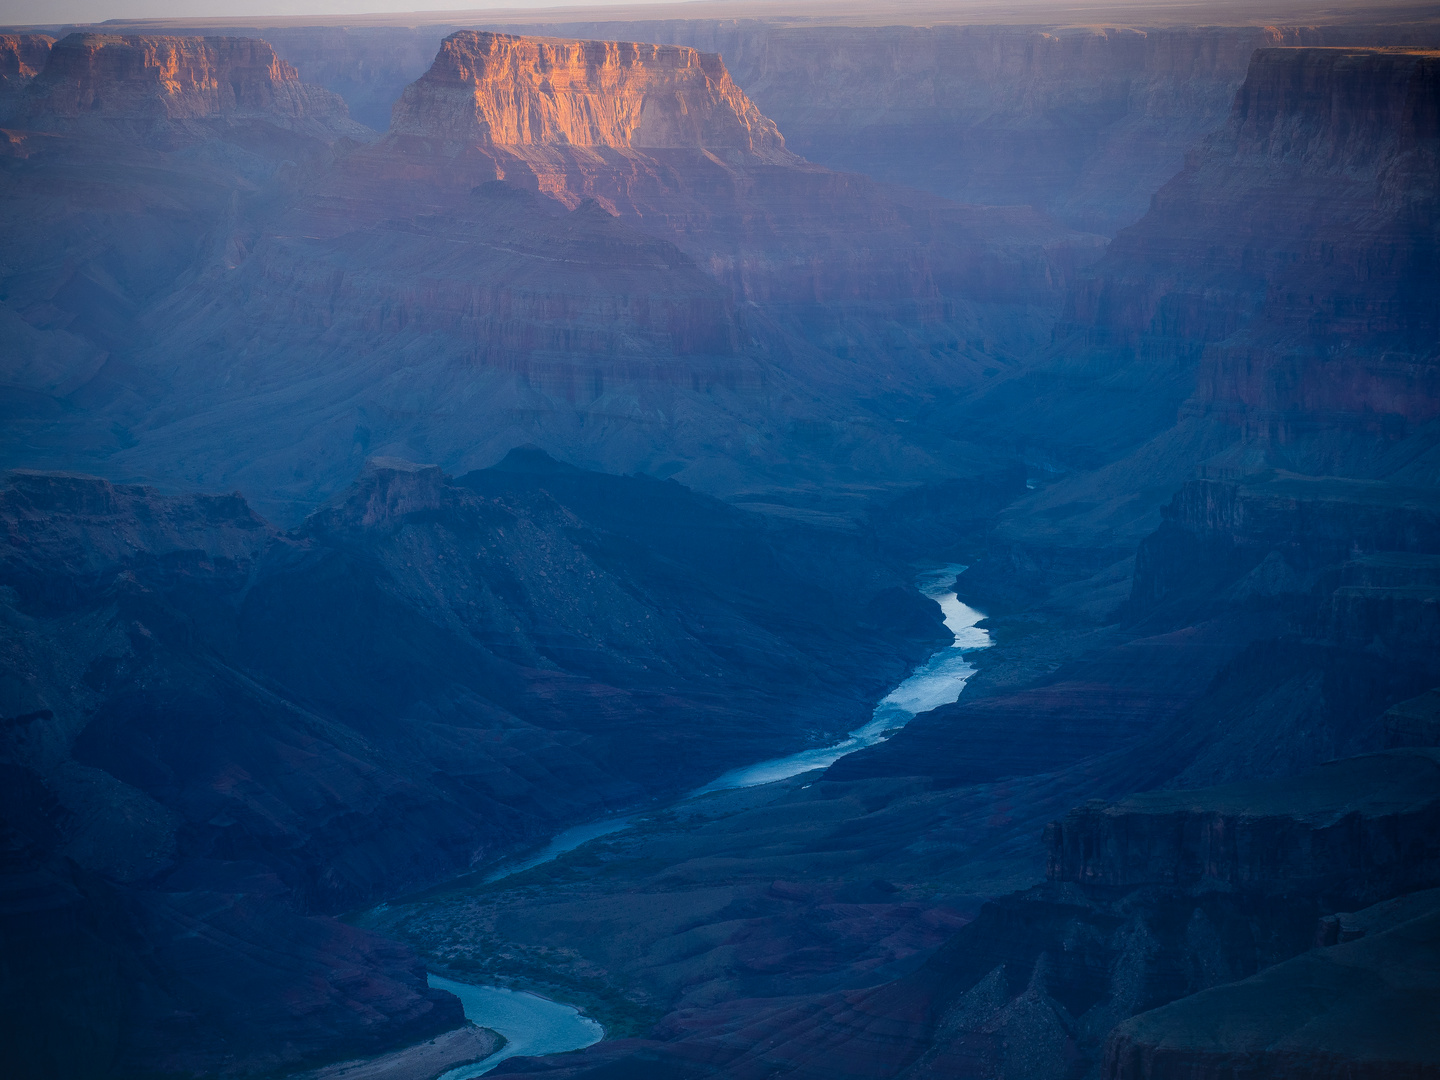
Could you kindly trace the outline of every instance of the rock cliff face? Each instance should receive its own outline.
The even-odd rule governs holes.
[[[173,467],[179,442],[205,484],[257,492],[267,513],[294,521],[352,475],[367,453],[395,453],[420,438],[429,456],[459,471],[491,463],[516,443],[535,442],[587,467],[674,475],[716,493],[836,482],[882,460],[901,462],[905,482],[937,476],[960,446],[930,439],[923,447],[876,392],[920,396],[986,379],[1042,335],[1070,274],[1099,251],[1100,238],[1075,234],[1031,210],[966,208],[794,160],[715,61],[690,50],[458,34],[397,112],[397,129],[369,147],[332,145],[324,161],[256,180],[264,194],[230,201],[184,285],[125,305],[125,337],[146,388],[106,394],[107,430],[149,433],[106,457],[113,475],[160,479]],[[566,60],[571,96],[503,91],[504,78],[561,78]],[[520,109],[536,124],[484,137],[479,126]],[[263,431],[243,417],[257,407],[274,421]],[[311,466],[278,465],[293,452]]]
[[[1322,572],[1362,558],[1391,554],[1401,558],[1393,567],[1409,584],[1434,587],[1422,570],[1427,557],[1440,556],[1440,507],[1431,491],[1376,482],[1267,472],[1238,481],[1194,480],[1182,487],[1165,511],[1163,524],[1138,550],[1130,604],[1133,615],[1142,615],[1167,602],[1191,605],[1245,600],[1247,596],[1301,596],[1317,588],[1342,586],[1341,580],[1326,581]],[[1395,588],[1401,582],[1376,579],[1374,586]],[[1358,577],[1344,584],[1359,587],[1366,583]]]
[[[1430,1077],[1440,1074],[1440,1051],[1430,1019],[1440,1004],[1440,894],[1430,889],[1340,917],[1347,936],[1239,982],[1207,991],[1121,1023],[1106,1043],[1102,1075],[1109,1080],[1210,1080],[1247,1073],[1286,1080],[1293,1077],[1342,1076],[1365,1080],[1399,1076]]]
[[[342,120],[349,115],[338,96],[301,82],[294,68],[276,56],[268,42],[246,38],[169,38],[76,33],[55,44],[42,71],[29,88],[26,115],[37,118],[131,120],[182,120],[221,117],[261,116],[275,121]]]
[[[1304,774],[1271,781],[1192,791],[1139,794],[1114,804],[1079,808],[1047,829],[1050,880],[1122,888],[1155,885],[1174,887],[1219,887],[1276,895],[1297,892],[1324,898],[1333,906],[1363,905],[1440,883],[1440,847],[1436,843],[1440,798],[1440,756],[1418,749],[1344,759]]]
[[[268,1073],[414,1041],[460,1022],[455,1001],[427,989],[414,955],[330,916],[444,878],[571,822],[709,778],[728,763],[716,735],[733,741],[733,764],[771,755],[818,722],[854,726],[877,694],[938,637],[935,614],[843,537],[787,531],[666,482],[589,474],[523,450],[499,468],[452,481],[435,468],[380,461],[339,502],[282,535],[235,496],[172,496],[71,475],[14,474],[0,494],[0,655],[0,902],[5,913],[4,1029],[37,1074],[62,1068],[127,1077],[165,1071]],[[859,652],[833,671],[837,626]],[[786,738],[774,726],[782,714],[797,724]]]
[[[1070,300],[1069,317],[1090,341],[1161,356],[1191,356],[1200,361],[1194,408],[1231,412],[1256,432],[1271,426],[1280,442],[1299,441],[1321,419],[1333,425],[1342,415],[1372,426],[1423,422],[1440,413],[1440,387],[1432,347],[1440,326],[1431,297],[1436,289],[1436,223],[1440,218],[1440,54],[1421,49],[1263,49],[1256,53],[1226,124],[1155,197],[1147,218],[1122,234]]]
[[[470,32],[446,37],[428,73],[407,88],[394,110],[390,128],[395,133],[486,145],[663,148],[688,147],[787,160],[783,140],[773,122],[764,117],[733,82],[720,57],[687,48],[624,42],[564,41]]]
[[[1255,48],[1315,40],[1314,29],[1269,27],[1197,28],[1068,27],[929,27],[775,29],[761,42],[738,42],[726,54],[743,86],[791,137],[794,150],[819,163],[917,186],[966,203],[1034,205],[1079,228],[1110,234],[1142,215],[1150,195],[1177,170],[1188,148],[1221,122]]]
[[[7,99],[0,220],[9,255],[1,273],[4,296],[0,309],[0,385],[5,385],[13,433],[53,413],[53,403],[99,376],[114,353],[130,350],[142,337],[139,313],[245,240],[245,209],[282,193],[299,167],[329,158],[367,130],[347,119],[343,102],[325,90],[303,84],[265,42],[240,39],[165,38],[72,34],[50,53],[43,72]]]
[[[929,191],[963,203],[1032,205],[1079,229],[1110,234],[1142,217],[1152,194],[1182,167],[1186,152],[1225,120],[1254,49],[1281,45],[1440,44],[1433,28],[1399,16],[1389,26],[1362,12],[1321,25],[1115,26],[1040,25],[904,26],[800,26],[762,19],[661,19],[488,25],[486,29],[513,34],[668,43],[722,55],[735,81],[788,138],[790,149],[819,164]],[[404,87],[422,74],[443,37],[454,27],[278,27],[257,29],[311,81],[345,95],[356,118],[383,130]]]
[[[1440,201],[1436,166],[1434,53],[1408,49],[1290,48],[1258,51],[1226,125],[1192,153],[1185,168],[1155,195],[1149,214],[1116,237],[1103,258],[1077,277],[1052,350],[1038,355],[1031,367],[956,410],[955,421],[1019,439],[1038,469],[1074,473],[1011,508],[996,535],[1020,562],[1041,548],[1071,549],[1090,574],[1121,559],[1158,524],[1160,507],[1193,476],[1236,477],[1269,469],[1383,480],[1419,488],[1433,483],[1430,425],[1440,409],[1434,304]]]
[[[1157,792],[1080,808],[1051,829],[1052,881],[994,899],[915,971],[881,985],[803,997],[789,996],[680,1009],[641,1041],[601,1045],[572,1060],[554,1059],[550,1074],[567,1080],[652,1071],[673,1077],[903,1078],[1096,1075],[1130,1032],[1144,1032],[1132,1056],[1137,1063],[1180,1049],[1169,1041],[1185,1035],[1197,1058],[1238,1041],[1260,1052],[1243,1020],[1247,1010],[1284,1029],[1300,1054],[1340,1033],[1308,1018],[1327,1015],[1325,997],[1340,990],[1333,1015],[1349,1037],[1365,1034],[1364,997],[1385,987],[1378,965],[1355,964],[1367,992],[1346,991],[1343,976],[1318,982],[1313,997],[1290,969],[1297,964],[1326,965],[1324,942],[1355,942],[1434,909],[1433,885],[1440,877],[1434,816],[1440,809],[1436,751],[1414,749],[1333,762],[1302,776],[1205,790]],[[765,808],[771,828],[788,803],[808,821],[831,799],[860,796],[882,801],[880,787],[838,785],[809,804],[794,790]],[[1426,1041],[1427,1027],[1409,1011],[1379,1027],[1372,1049],[1389,1038],[1404,1060]],[[1225,1027],[1205,1024],[1219,1013],[1203,1005],[1253,982],[1286,989],[1265,1006],[1259,993],[1239,997]],[[1430,995],[1434,965],[1426,944],[1407,968],[1405,986]],[[1062,786],[1087,772],[1092,782],[1117,765],[1111,761],[1048,778]],[[1125,1072],[1123,1076],[1222,1076],[1226,1057],[1210,1072]],[[1019,784],[991,789],[1018,803]],[[1390,983],[1385,1000],[1399,1003],[1405,991]],[[924,795],[933,813],[944,805],[932,790]],[[748,945],[764,931],[759,925],[741,939]],[[605,866],[623,873],[623,859]]]
[[[0,94],[17,89],[30,81],[42,70],[55,39],[42,34],[0,34]]]

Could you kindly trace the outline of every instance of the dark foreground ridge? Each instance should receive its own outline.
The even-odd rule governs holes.
[[[850,727],[943,633],[932,606],[860,554],[854,539],[774,526],[669,482],[588,474],[533,450],[516,450],[497,467],[451,480],[434,467],[379,461],[341,498],[289,534],[267,525],[237,496],[172,496],[64,474],[13,473],[0,495],[7,679],[4,685],[6,1026],[29,1071],[265,1070],[378,1051],[456,1026],[461,1018],[454,998],[425,988],[422,966],[408,950],[328,917],[444,878],[573,822],[701,783],[726,767],[784,751],[810,731]]]

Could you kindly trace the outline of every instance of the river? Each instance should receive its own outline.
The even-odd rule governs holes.
[[[965,566],[951,564],[920,575],[916,585],[923,594],[939,604],[953,641],[933,655],[877,704],[868,722],[832,745],[811,749],[731,770],[693,792],[687,797],[766,784],[825,767],[848,754],[883,741],[917,715],[957,700],[975,669],[968,655],[991,644],[988,632],[975,625],[985,616],[957,599],[954,582]],[[465,984],[431,975],[429,985],[453,992],[461,999],[467,1019],[496,1031],[507,1039],[506,1047],[488,1059],[446,1072],[439,1080],[460,1080],[485,1074],[508,1057],[560,1053],[589,1046],[603,1038],[602,1027],[573,1008],[533,994],[496,987]],[[556,835],[546,847],[530,856],[498,866],[484,881],[494,882],[549,861],[596,838],[630,828],[632,819],[619,816],[577,826]]]
[[[585,1048],[601,1040],[605,1032],[599,1023],[581,1014],[574,1008],[534,994],[497,987],[465,984],[430,974],[429,986],[449,991],[460,998],[466,1018],[477,1024],[498,1031],[508,1041],[501,1050],[480,1062],[458,1067],[443,1074],[439,1080],[466,1080],[483,1075],[509,1057],[554,1054]]]
[[[985,616],[959,600],[955,591],[956,578],[966,567],[959,565],[949,565],[922,575],[916,583],[921,593],[940,604],[946,626],[954,638],[950,645],[934,654],[876,705],[870,721],[831,746],[812,749],[731,770],[692,793],[692,797],[715,791],[750,787],[785,779],[804,772],[828,767],[840,758],[883,741],[917,715],[957,700],[974,669],[967,655],[990,644],[989,633],[975,625]]]

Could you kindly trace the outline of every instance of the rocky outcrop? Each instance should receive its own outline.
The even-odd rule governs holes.
[[[1245,1031],[1242,1008],[1232,1024],[1206,1026],[1200,1004],[1310,959],[1318,940],[1359,943],[1426,910],[1418,889],[1439,883],[1440,753],[1414,749],[1338,761],[1299,777],[1206,790],[1156,792],[1079,808],[1050,830],[1052,873],[1049,883],[994,899],[915,971],[878,986],[800,998],[789,996],[678,1010],[640,1043],[603,1044],[576,1060],[551,1059],[552,1076],[577,1078],[649,1070],[680,1079],[705,1076],[933,1080],[958,1077],[1094,1075],[1115,1054],[1110,1032],[1145,1031],[1144,1046],[1160,1024],[1141,1023],[1172,1014],[1197,1018],[1186,1032],[1202,1052]],[[1371,1045],[1409,1049],[1429,1036],[1423,1010],[1404,1009],[1378,1028]],[[1303,1017],[1319,1001],[1286,976],[1264,1016]],[[1122,765],[1115,759],[1047,778],[1061,785],[1111,773],[1110,783],[1124,783]],[[956,863],[976,856],[964,842],[942,850]],[[881,789],[836,785],[823,800]],[[814,814],[797,792],[780,801]],[[992,788],[1018,801],[1019,784]],[[1428,993],[1428,977],[1406,985]],[[932,788],[924,797],[937,809],[942,803]],[[1421,971],[1431,964],[1424,952],[1416,957]],[[1380,968],[1356,969],[1368,981]]]
[[[731,101],[723,70],[687,50],[663,49],[641,64],[639,46],[536,41],[459,34],[406,102],[406,122],[373,145],[336,152],[332,163],[274,177],[274,198],[238,201],[249,210],[219,222],[201,273],[146,307],[137,367],[179,406],[159,412],[138,394],[109,397],[105,430],[148,433],[106,460],[136,475],[161,478],[173,467],[178,439],[203,483],[257,492],[266,513],[294,521],[341,486],[368,455],[424,440],[428,456],[458,471],[490,464],[516,443],[533,442],[590,468],[673,476],[717,494],[832,482],[882,461],[903,461],[904,483],[940,477],[956,448],[948,441],[913,442],[908,419],[875,399],[875,385],[904,396],[975,384],[1042,334],[1070,273],[1099,250],[1100,238],[1074,234],[1032,210],[968,208],[809,165],[782,153],[744,100]],[[612,145],[562,142],[548,119],[529,143],[440,137],[458,92],[475,124],[477,91],[492,108],[508,108],[493,82],[455,90],[456,64],[483,41],[507,63],[570,56],[609,89],[600,96],[639,126]],[[696,126],[667,145],[639,145],[655,102],[680,101]],[[605,75],[582,60],[626,55],[634,60]],[[565,115],[600,117],[583,93]],[[264,397],[267,429],[242,419]],[[729,140],[738,123],[748,131],[746,150]]]
[[[49,51],[43,71],[7,99],[5,129],[0,148],[7,161],[0,223],[10,255],[0,272],[5,296],[0,311],[0,381],[13,397],[20,423],[30,416],[26,406],[72,393],[98,373],[111,351],[138,336],[137,313],[182,276],[198,273],[235,234],[245,201],[302,163],[331,156],[350,137],[366,137],[366,130],[348,119],[343,101],[327,91],[303,84],[267,43],[253,39],[72,34]]]
[[[1277,895],[1300,893],[1328,898],[1331,904],[1368,903],[1440,883],[1440,756],[1424,750],[1396,751],[1338,761],[1301,775],[1272,781],[1181,792],[1157,792],[1132,796],[1114,804],[1077,809],[1047,829],[1050,880],[1122,888],[1156,885],[1187,888],[1217,887]]]
[[[880,28],[772,28],[761,41],[740,39],[722,49],[742,85],[791,138],[794,150],[819,163],[925,189],[965,203],[1034,205],[1077,228],[1111,234],[1143,214],[1151,194],[1180,168],[1186,150],[1222,122],[1255,48],[1317,40],[1315,29],[1296,27],[1156,27],[895,26]]]
[[[44,66],[55,39],[43,34],[0,33],[0,95],[22,87],[35,77]]]
[[[1258,50],[1224,128],[1192,155],[1185,169],[1157,193],[1146,218],[1120,236],[1071,298],[1067,319],[1090,343],[1157,356],[1190,357],[1199,367],[1192,409],[1222,413],[1256,433],[1269,430],[1281,444],[1312,434],[1316,424],[1399,425],[1422,422],[1440,414],[1440,383],[1432,350],[1440,327],[1430,298],[1440,284],[1435,275],[1435,223],[1440,212],[1440,104],[1440,53],[1402,49],[1289,49]]]
[[[681,47],[618,42],[549,40],[490,33],[460,32],[445,39],[428,73],[406,88],[392,115],[392,133],[483,145],[636,148],[701,148],[716,152],[735,152],[770,160],[790,160],[778,131],[734,84],[719,56]]]
[[[349,116],[342,100],[330,92],[302,83],[293,67],[277,57],[268,42],[249,38],[156,37],[73,33],[52,47],[45,68],[28,88],[25,114],[28,119],[182,120],[258,117],[277,122],[324,121],[344,123]]]
[[[1168,618],[1187,617],[1223,602],[1272,602],[1287,595],[1295,603],[1324,605],[1338,588],[1357,600],[1365,589],[1434,589],[1440,584],[1426,568],[1440,552],[1440,506],[1432,492],[1378,482],[1301,476],[1271,470],[1240,481],[1196,479],[1183,486],[1165,510],[1162,527],[1140,545],[1129,605],[1134,618],[1168,607]],[[1344,627],[1341,612],[1312,610],[1304,630],[1342,640],[1356,635]]]
[[[1052,350],[1037,354],[1031,366],[956,409],[953,422],[993,437],[1016,439],[1039,474],[1071,473],[1007,510],[995,541],[1012,563],[1074,563],[1094,571],[1117,562],[1159,525],[1161,506],[1192,477],[1236,478],[1267,469],[1382,480],[1420,489],[1434,482],[1427,465],[1440,398],[1435,355],[1436,223],[1440,219],[1435,114],[1435,53],[1417,49],[1283,48],[1258,51],[1225,125],[1191,153],[1183,170],[1158,192],[1147,215],[1115,238],[1103,258],[1077,276]]]
[[[1319,948],[1236,983],[1218,987],[1121,1023],[1107,1042],[1101,1075],[1110,1080],[1216,1080],[1242,1075],[1288,1078],[1330,1076],[1370,1080],[1394,1077],[1440,1077],[1440,1050],[1431,1020],[1440,1004],[1440,897],[1432,889],[1345,916],[1353,937],[1327,948]]]
[[[1430,746],[1440,746],[1440,689],[1432,689],[1426,693],[1393,706],[1383,717],[1387,747]]]
[[[588,474],[527,448],[496,468],[452,480],[433,467],[376,461],[345,496],[286,535],[257,518],[239,496],[173,496],[73,475],[15,474],[0,492],[0,928],[8,964],[0,976],[6,1039],[28,1069],[133,1076],[166,1072],[270,1073],[412,1043],[461,1022],[455,1000],[425,987],[424,971],[410,951],[335,921],[332,915],[437,881],[579,819],[708,779],[716,767],[773,755],[818,723],[858,724],[874,699],[941,635],[933,610],[864,554],[858,539],[781,529],[668,482]],[[773,718],[784,715],[797,726],[782,736]]]
[[[830,169],[855,172],[971,204],[1030,204],[1079,229],[1110,235],[1144,215],[1151,195],[1182,167],[1186,152],[1224,121],[1255,49],[1283,45],[1440,44],[1433,28],[1399,13],[1388,26],[1372,12],[1330,13],[1324,25],[1157,26],[995,25],[876,26],[796,25],[785,20],[673,18],[492,24],[487,29],[512,34],[666,43],[721,55],[738,85],[785,134],[790,149]],[[440,24],[409,27],[268,27],[259,31],[311,81],[344,95],[357,119],[383,130],[404,87],[422,74],[449,27]]]

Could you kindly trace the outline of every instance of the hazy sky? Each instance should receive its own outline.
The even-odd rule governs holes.
[[[94,22],[122,18],[299,15],[312,14],[342,15],[372,12],[429,11],[558,6],[578,6],[588,0],[420,0],[288,0],[0,0],[0,25],[52,24],[78,22]],[[614,0],[592,0],[597,3]]]

